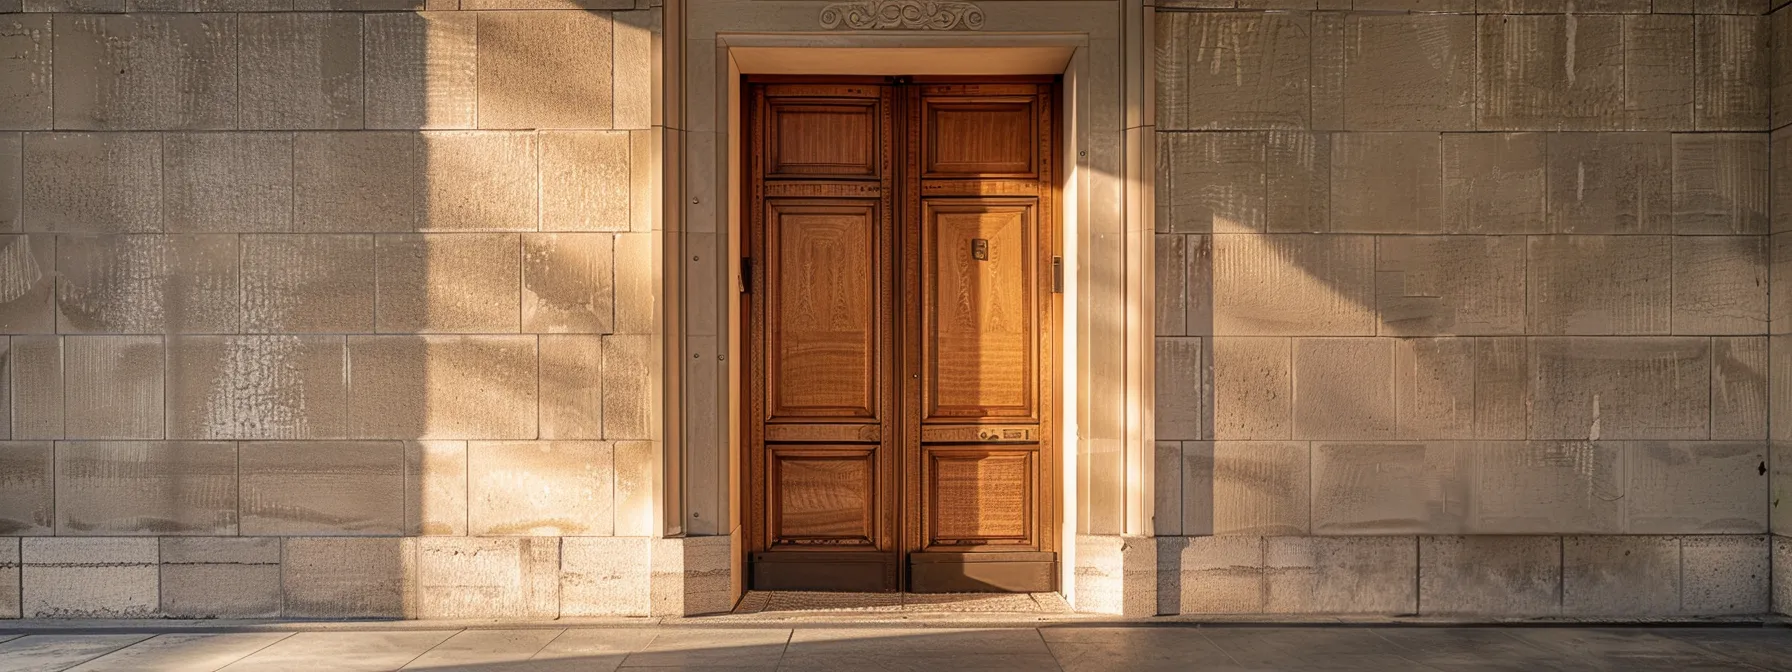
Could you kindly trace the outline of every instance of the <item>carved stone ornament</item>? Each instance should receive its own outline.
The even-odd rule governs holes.
[[[984,21],[983,11],[973,3],[945,0],[857,0],[826,5],[820,12],[821,27],[830,30],[933,30],[942,31],[963,30],[976,31],[982,29]]]

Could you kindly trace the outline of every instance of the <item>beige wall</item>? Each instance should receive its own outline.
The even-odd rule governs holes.
[[[1157,534],[1189,537],[1159,543],[1160,612],[1324,612],[1618,615],[1764,613],[1769,607],[1768,372],[1769,232],[1784,228],[1769,210],[1769,23],[1767,2],[1498,2],[1493,0],[1244,2],[1235,11],[1189,12],[1181,8],[1234,8],[1232,0],[1189,0],[1157,14]]]
[[[501,616],[648,614],[654,462],[650,379],[653,348],[650,178],[658,165],[650,129],[652,41],[660,10],[630,1],[472,0],[405,0],[0,0],[0,30],[0,230],[0,331],[11,334],[6,361],[9,418],[0,432],[0,584],[0,616]]]

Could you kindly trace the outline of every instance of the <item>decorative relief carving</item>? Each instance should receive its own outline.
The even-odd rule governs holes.
[[[984,18],[982,10],[973,3],[947,0],[857,0],[826,5],[820,13],[821,27],[830,30],[936,30],[940,31],[963,30],[977,31],[982,29]]]

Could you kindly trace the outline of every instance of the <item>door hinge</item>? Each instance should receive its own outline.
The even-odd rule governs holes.
[[[751,293],[752,283],[752,273],[753,267],[751,257],[742,257],[740,268],[740,293]]]
[[[1064,292],[1064,277],[1063,260],[1061,256],[1055,255],[1052,258],[1052,292],[1060,294]]]

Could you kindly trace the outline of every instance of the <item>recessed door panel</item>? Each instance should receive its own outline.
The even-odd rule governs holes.
[[[1036,446],[988,448],[975,446],[928,446],[924,477],[930,494],[927,544],[930,548],[986,545],[1032,547],[1034,543],[1035,489],[1037,482]]]
[[[928,259],[922,281],[926,287],[923,321],[925,356],[931,368],[926,387],[927,408],[924,422],[932,423],[990,419],[1035,418],[1038,380],[1035,367],[1039,311],[1037,303],[1035,199],[930,199],[923,201],[923,237]]]
[[[879,175],[879,130],[878,98],[803,97],[780,97],[772,98],[769,104],[768,147],[770,160],[766,176],[774,178],[801,177],[874,178]]]
[[[874,449],[868,447],[842,446],[771,447],[770,473],[773,528],[772,545],[870,547],[875,545],[876,470]]]
[[[992,97],[970,96],[930,96],[924,98],[925,149],[924,176],[984,179],[1000,177],[1030,177],[1036,174],[1038,139],[1035,98],[1030,96]]]
[[[879,242],[880,214],[877,200],[778,199],[766,202],[766,280],[770,358],[771,422],[785,422],[826,418],[876,420],[882,381],[878,371],[882,277],[887,252]]]

